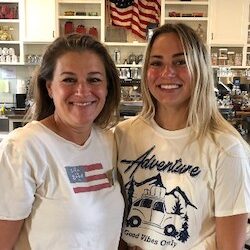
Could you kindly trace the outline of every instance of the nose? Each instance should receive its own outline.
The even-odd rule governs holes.
[[[162,71],[161,76],[174,77],[176,75],[176,71],[173,65],[168,64],[166,65],[165,65]]]
[[[85,95],[90,93],[90,88],[89,84],[85,81],[79,81],[78,83],[77,81],[76,88],[76,94],[80,95],[84,94]]]

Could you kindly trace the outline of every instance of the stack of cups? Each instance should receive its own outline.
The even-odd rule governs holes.
[[[0,46],[0,62],[5,63],[14,63],[18,62],[18,57],[15,53],[15,49],[11,47],[9,48],[5,47],[1,48]]]

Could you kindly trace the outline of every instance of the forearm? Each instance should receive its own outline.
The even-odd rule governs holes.
[[[247,219],[247,214],[241,214],[239,215],[223,217],[217,217],[216,220],[216,238],[217,250],[242,250],[244,246],[245,242],[246,233]]]
[[[128,246],[127,246],[126,242],[121,239],[120,238],[119,246],[118,250],[128,250]]]
[[[18,238],[21,228],[23,224],[23,220],[17,221],[10,221],[0,220],[0,250],[12,250]]]

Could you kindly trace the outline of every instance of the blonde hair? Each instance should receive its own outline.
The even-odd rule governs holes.
[[[166,24],[156,29],[148,45],[146,52],[144,64],[142,81],[141,86],[144,105],[141,114],[145,119],[154,117],[155,113],[155,107],[156,101],[149,91],[147,81],[147,71],[149,64],[149,59],[153,44],[158,37],[167,33],[173,33],[177,34],[183,47],[185,57],[192,81],[191,82],[191,96],[189,104],[187,122],[186,126],[190,126],[192,130],[191,136],[192,140],[197,140],[201,142],[206,136],[210,136],[217,145],[215,138],[216,133],[221,132],[232,134],[245,144],[246,143],[238,132],[221,114],[218,108],[214,88],[214,81],[212,67],[211,69],[210,57],[206,48],[203,42],[192,28],[182,23],[177,23],[175,24]]]

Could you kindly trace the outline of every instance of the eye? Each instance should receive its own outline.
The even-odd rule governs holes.
[[[64,78],[63,81],[65,84],[70,85],[75,83],[76,81],[76,79],[71,77],[66,77],[68,78]]]
[[[96,85],[101,83],[102,81],[102,79],[98,77],[90,77],[86,80],[90,83]]]
[[[173,62],[174,65],[179,66],[186,66],[186,62],[185,58],[180,59],[176,60]]]
[[[153,60],[155,61],[152,61],[148,64],[151,66],[155,66],[155,67],[163,65],[162,64],[162,62],[158,60]]]

